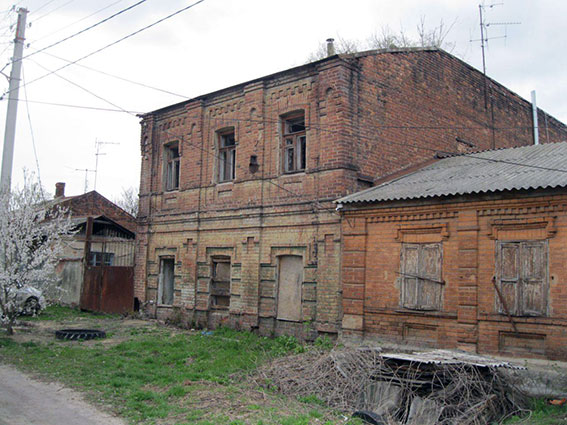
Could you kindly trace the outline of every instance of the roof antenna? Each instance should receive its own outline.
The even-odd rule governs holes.
[[[488,93],[486,73],[486,61],[485,50],[488,46],[488,40],[507,38],[507,33],[506,31],[507,25],[517,25],[522,23],[520,22],[486,22],[485,20],[486,8],[491,9],[496,6],[504,5],[504,3],[494,3],[486,5],[484,1],[479,5],[480,25],[480,39],[470,40],[470,42],[476,42],[480,41],[481,47],[484,82],[484,87],[485,109],[488,107]],[[488,37],[488,28],[491,26],[504,26],[504,36]]]
[[[95,139],[95,145],[96,149],[95,156],[96,160],[95,163],[95,167],[94,174],[95,172],[94,185],[94,190],[96,190],[97,181],[98,167],[99,156],[104,155],[106,155],[106,153],[101,153],[100,150],[101,145],[118,145],[121,143],[111,142],[106,142],[100,141],[97,139]]]

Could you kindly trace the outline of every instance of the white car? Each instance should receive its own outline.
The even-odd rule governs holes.
[[[34,315],[38,313],[42,309],[46,307],[46,302],[44,297],[41,291],[33,287],[29,286],[25,286],[17,290],[16,300],[18,307],[20,310],[20,315]]]

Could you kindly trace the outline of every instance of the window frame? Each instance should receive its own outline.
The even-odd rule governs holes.
[[[226,256],[215,256],[211,257],[210,293],[211,307],[218,310],[230,310],[231,296],[232,265],[231,256]],[[228,274],[227,278],[219,277],[217,275],[217,264],[228,264]],[[228,301],[220,303],[220,300]]]
[[[172,191],[179,190],[180,182],[180,153],[179,142],[175,141],[164,145],[164,191]]]
[[[114,253],[98,251],[91,251],[89,254],[89,259],[88,264],[95,267],[102,266],[114,266],[114,258],[115,254]]]
[[[174,304],[175,298],[175,258],[168,256],[159,257],[159,263],[160,267],[158,281],[158,295],[157,304],[162,305],[169,306]],[[171,286],[170,291],[164,291],[166,283],[164,281],[166,277],[165,264],[167,263],[171,265],[171,283],[167,282],[168,287]],[[168,293],[171,294],[171,299],[165,300],[164,302],[165,297]]]
[[[301,111],[286,115],[281,117],[282,145],[282,173],[289,174],[303,172],[307,169],[307,146],[305,116],[305,112]],[[303,126],[302,130],[295,129],[293,126]],[[302,120],[302,124],[297,124],[298,120]]]
[[[433,243],[403,243],[401,248],[400,257],[400,274],[401,278],[400,293],[400,304],[402,308],[411,310],[424,311],[442,311],[443,305],[443,290],[444,282],[442,277],[443,273],[443,247],[441,242]],[[427,269],[427,251],[433,251],[437,251],[437,270],[433,271]],[[410,258],[410,251],[416,251],[415,266],[413,269],[408,262]]]
[[[495,282],[498,289],[495,294],[495,304],[496,312],[513,316],[528,317],[544,317],[548,315],[549,289],[549,245],[547,240],[497,240],[496,245],[496,259]],[[529,250],[535,247],[541,249],[540,254],[542,263],[539,267],[540,276],[533,276],[534,263],[528,269],[529,257]],[[512,249],[516,252],[514,262],[517,271],[508,275],[505,272],[504,249]],[[535,285],[539,285],[541,296],[539,308],[532,308],[534,300],[526,299],[526,293],[529,297],[528,289],[537,290]],[[513,295],[513,304],[510,300],[508,294]],[[505,299],[506,305],[502,304],[501,297]],[[527,305],[532,301],[532,306]]]
[[[222,183],[234,181],[236,177],[236,150],[237,144],[235,131],[234,127],[217,132],[218,159],[217,162],[218,166],[217,173],[217,179],[218,183]]]

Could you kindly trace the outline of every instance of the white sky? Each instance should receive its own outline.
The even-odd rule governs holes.
[[[201,4],[86,59],[79,64],[188,97],[192,97],[305,63],[308,56],[328,37],[363,40],[386,26],[413,35],[421,18],[425,16],[427,27],[436,27],[441,20],[452,28],[446,41],[457,43],[453,53],[477,68],[481,68],[480,44],[469,40],[479,38],[479,0],[354,0],[348,1],[324,0],[205,0]],[[191,0],[146,0],[143,4],[83,34],[24,60],[24,80],[31,83],[18,94],[20,99],[28,98],[29,117],[25,102],[19,102],[13,177],[14,184],[21,183],[24,168],[37,173],[30,126],[33,131],[42,184],[53,194],[55,182],[65,181],[67,195],[83,194],[85,182],[85,169],[95,169],[95,141],[102,141],[98,166],[96,190],[111,200],[120,195],[122,189],[138,185],[140,161],[139,146],[139,119],[133,114],[47,105],[34,102],[45,102],[142,112],[148,112],[185,99],[145,88],[74,65],[35,82],[31,81],[66,64],[50,54],[73,61],[195,2]],[[567,122],[567,32],[567,0],[497,0],[505,4],[486,9],[486,21],[491,22],[522,22],[518,25],[489,26],[489,37],[508,36],[490,41],[487,53],[487,71],[490,76],[528,100],[531,90],[537,90],[537,105],[563,122]],[[140,0],[20,0],[16,6],[29,9],[25,56],[81,30]],[[16,22],[16,12],[8,12],[14,2],[0,0],[0,68],[9,63],[13,47],[9,25]],[[5,98],[0,103],[0,129],[3,136],[7,102]],[[88,172],[88,191],[93,189],[95,173]],[[95,94],[99,99],[57,76],[66,78]],[[8,79],[0,79],[0,92],[8,91]],[[2,73],[9,74],[9,64]],[[108,8],[90,17],[95,11]]]

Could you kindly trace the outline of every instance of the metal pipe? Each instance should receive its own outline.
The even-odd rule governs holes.
[[[539,145],[539,140],[538,119],[538,115],[536,101],[536,92],[534,89],[531,93],[532,110],[533,116],[533,133],[534,145]]]

